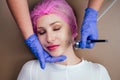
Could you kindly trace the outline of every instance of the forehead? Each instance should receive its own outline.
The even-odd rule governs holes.
[[[44,15],[37,19],[37,26],[41,26],[50,25],[52,23],[58,22],[62,24],[67,24],[63,19],[56,15],[52,14],[47,14],[49,15]]]

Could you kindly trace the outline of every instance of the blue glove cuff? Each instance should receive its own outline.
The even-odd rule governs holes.
[[[98,15],[98,11],[95,10],[91,8],[86,8],[85,10],[87,14],[93,15],[97,16]]]
[[[24,41],[29,47],[30,45],[34,40],[35,42],[36,37],[37,38],[36,34],[31,35],[28,39],[27,39]]]
[[[86,8],[85,10],[87,13],[91,13],[95,15],[99,14],[97,13],[99,12],[94,9],[90,8]]]
[[[90,20],[88,19],[93,20],[91,19],[95,20],[94,19],[96,20],[97,19],[98,11],[95,10],[91,8],[86,8],[85,10],[85,14],[84,19],[86,20]]]

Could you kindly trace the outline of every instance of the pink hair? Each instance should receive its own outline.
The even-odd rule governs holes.
[[[32,20],[34,32],[36,33],[36,27],[37,29],[36,25],[37,19],[44,15],[50,14],[54,14],[60,17],[66,22],[70,25],[72,32],[73,36],[76,37],[77,31],[76,17],[75,16],[72,9],[69,5],[65,0],[43,0],[43,2],[41,3],[39,3],[36,5],[35,6],[31,12],[31,16],[30,14]]]

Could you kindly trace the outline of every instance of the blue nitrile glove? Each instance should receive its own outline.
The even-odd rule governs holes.
[[[98,35],[97,22],[97,18],[98,12],[95,10],[91,8],[86,8],[84,18],[82,23],[81,32],[80,48],[83,48],[81,49],[85,48],[89,48],[89,49],[94,47],[95,43],[88,43],[89,38],[90,39],[94,39],[92,40],[97,39],[98,39]]]
[[[45,63],[48,62],[52,63],[55,62],[60,62],[65,60],[66,58],[66,56],[53,57],[48,54],[42,47],[39,41],[37,36],[35,35],[37,34],[35,34],[31,35],[27,40],[26,38],[25,42],[35,56],[36,56],[40,63],[40,66],[43,70],[45,67]]]

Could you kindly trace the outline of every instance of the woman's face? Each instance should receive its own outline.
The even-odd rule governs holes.
[[[45,15],[41,17],[37,20],[37,34],[41,44],[44,49],[52,56],[59,56],[64,54],[68,49],[69,48],[71,47],[74,39],[73,40],[71,29],[70,27],[64,20],[57,16],[53,14],[48,14],[50,15]]]

